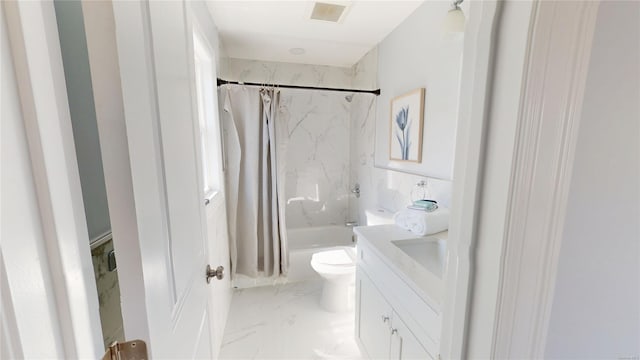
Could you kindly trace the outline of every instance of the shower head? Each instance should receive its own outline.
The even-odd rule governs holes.
[[[351,95],[347,95],[346,94],[345,99],[347,102],[351,102],[353,98],[353,94],[349,94]]]

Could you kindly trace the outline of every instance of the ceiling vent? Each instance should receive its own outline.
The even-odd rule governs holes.
[[[326,21],[333,22],[338,22],[346,10],[346,6],[328,3],[316,2],[314,5],[310,18],[316,20]]]

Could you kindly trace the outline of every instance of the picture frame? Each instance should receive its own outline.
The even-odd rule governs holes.
[[[422,159],[424,116],[424,108],[425,88],[419,88],[391,99],[390,110],[389,155],[389,160],[395,161],[421,163]]]

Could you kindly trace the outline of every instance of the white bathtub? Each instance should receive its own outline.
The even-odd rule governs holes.
[[[289,255],[290,265],[287,280],[289,282],[299,281],[314,278],[320,278],[318,274],[311,268],[310,262],[312,255],[317,252],[322,251],[341,246],[354,246],[352,228],[344,226],[326,226],[324,227],[318,227],[289,229],[287,232],[287,239],[289,247]]]

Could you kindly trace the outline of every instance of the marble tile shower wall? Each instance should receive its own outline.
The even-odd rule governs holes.
[[[345,93],[283,89],[281,93],[279,115],[280,122],[287,128],[287,138],[278,140],[278,148],[286,152],[284,165],[286,174],[285,185],[287,228],[312,227],[334,225],[342,225],[349,220],[350,176],[351,161],[350,156],[350,102],[346,100]]]
[[[342,67],[274,62],[241,59],[233,58],[225,58],[222,62],[222,77],[228,80],[259,83],[338,88],[377,89],[377,47],[368,53],[353,67]]]
[[[356,89],[377,89],[378,87],[377,81],[378,51],[377,47],[375,47],[362,57],[352,68],[352,87]]]
[[[92,260],[97,290],[98,290],[99,308],[104,344],[105,348],[115,341],[124,341],[123,322],[121,312],[119,283],[117,270],[109,271],[108,255],[114,248],[112,239],[105,243],[96,247],[91,250]]]
[[[286,163],[287,228],[334,225],[342,225],[347,221],[358,220],[359,201],[349,192],[353,185],[357,160],[354,156],[359,147],[354,136],[353,116],[360,113],[353,111],[353,104],[346,101],[344,93],[313,91],[299,91],[283,89],[281,101],[282,116],[286,118],[289,136],[285,143],[287,150]],[[351,68],[248,60],[226,57],[222,76],[229,80],[260,83],[273,83],[290,85],[341,88],[375,89],[377,81],[377,50],[375,47]],[[363,95],[369,99],[374,97]]]
[[[288,129],[286,194],[287,195],[287,228],[333,225],[342,225],[346,221],[356,220],[365,225],[364,211],[368,208],[383,207],[392,211],[400,210],[410,203],[415,184],[423,180],[427,180],[429,197],[448,207],[451,200],[451,182],[374,167],[374,148],[377,105],[378,97],[366,94],[355,94],[350,102],[346,101],[344,93],[282,89],[281,109],[286,119]],[[377,89],[378,49],[374,48],[351,68],[257,61],[231,58],[225,59],[225,70],[223,75],[226,79],[248,82],[343,88]],[[361,196],[358,200],[348,191],[356,182],[360,184]]]
[[[360,187],[361,195],[359,199],[350,201],[349,211],[351,218],[363,225],[367,224],[364,215],[364,210],[369,203],[369,207],[374,206],[377,202],[375,193],[371,178],[367,170],[373,167],[373,155],[375,128],[376,105],[377,97],[373,95],[363,94],[355,94],[351,104],[351,127],[350,156],[352,160],[352,165],[350,169],[350,177],[354,183],[358,183]]]
[[[226,72],[224,75],[227,80],[271,84],[281,84],[303,86],[327,87],[340,88],[350,88],[352,85],[353,68],[316,65],[272,62],[230,58],[226,60]]]

